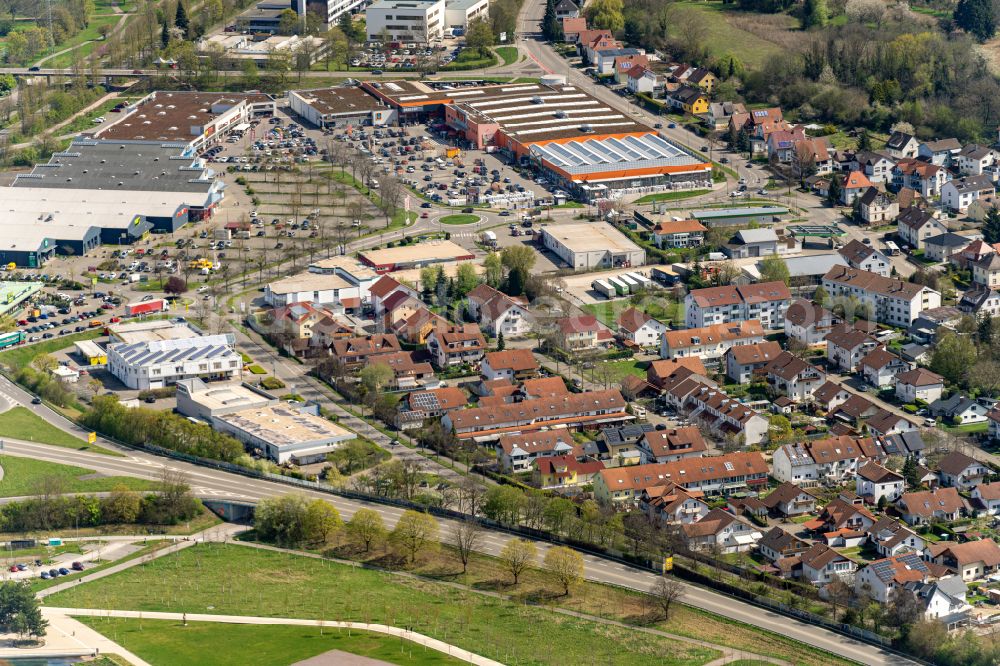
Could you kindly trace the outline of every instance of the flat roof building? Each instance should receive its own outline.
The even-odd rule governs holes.
[[[445,0],[378,0],[366,8],[365,12],[367,35],[368,41],[381,42],[388,37],[388,41],[426,43],[443,36],[446,9]]]
[[[638,266],[646,263],[644,250],[631,241],[624,235],[609,224],[603,222],[550,225],[542,228],[542,242],[545,247],[553,252],[574,270]]]
[[[0,283],[0,315],[4,315],[11,312],[36,293],[43,289],[45,285],[41,282],[10,282],[4,281]]]
[[[378,250],[364,250],[359,253],[360,260],[380,273],[416,268],[438,263],[472,260],[476,257],[468,250],[449,240],[432,241]]]
[[[155,91],[146,96],[116,120],[102,125],[91,133],[92,138],[104,140],[172,144],[190,151],[199,151],[208,145],[219,142],[233,127],[248,122],[256,115],[273,115],[276,109],[275,99],[263,93],[232,93],[169,91]]]
[[[129,388],[141,390],[163,388],[184,379],[195,377],[212,380],[227,380],[238,379],[242,372],[242,359],[234,348],[235,340],[232,334],[198,337],[108,344],[108,368],[112,374]]]
[[[761,207],[731,208],[708,209],[691,211],[689,215],[706,226],[720,226],[755,223],[770,224],[780,221],[780,217],[789,213],[788,208],[777,206],[765,206]]]
[[[117,342],[122,342],[130,344],[140,342],[148,342],[164,340],[174,340],[191,338],[200,336],[201,332],[185,321],[161,319],[112,324],[107,328],[112,343]]]
[[[243,410],[260,408],[275,404],[277,400],[272,396],[243,384],[226,384],[216,383],[208,384],[197,378],[178,380],[176,384],[177,411],[186,416],[211,422],[212,418]]]
[[[336,127],[373,125],[380,126],[390,122],[396,115],[393,110],[358,86],[341,86],[339,87],[294,91],[288,93],[289,104],[292,110],[308,122],[319,127]]]
[[[474,20],[487,18],[489,13],[489,0],[446,0],[445,23],[445,29],[467,29],[470,22]]]

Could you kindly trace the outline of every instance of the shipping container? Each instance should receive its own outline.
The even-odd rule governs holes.
[[[605,297],[609,299],[613,298],[617,296],[617,292],[613,286],[604,280],[594,280],[592,283],[591,288]]]
[[[614,287],[616,291],[619,296],[625,296],[630,293],[629,286],[625,283],[616,278],[612,277],[608,278],[608,282]]]

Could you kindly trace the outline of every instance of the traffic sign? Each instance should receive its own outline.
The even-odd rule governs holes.
[[[90,432],[88,435],[88,443],[91,444],[95,444],[97,439],[97,435],[96,432]]]
[[[668,556],[664,557],[663,564],[663,572],[665,573],[671,571],[673,567],[673,556]]]

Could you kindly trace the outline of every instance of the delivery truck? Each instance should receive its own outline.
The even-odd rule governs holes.
[[[610,285],[607,281],[599,279],[592,282],[591,288],[606,298],[611,299],[616,297],[617,293],[614,287]]]
[[[125,312],[127,316],[134,316],[144,314],[167,311],[170,307],[165,299],[160,298],[151,300],[128,304],[125,307]]]

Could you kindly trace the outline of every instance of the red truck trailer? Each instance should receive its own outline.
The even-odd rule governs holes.
[[[127,316],[133,316],[141,314],[145,314],[164,311],[169,309],[166,299],[160,298],[142,302],[127,304],[125,307],[125,312]]]

